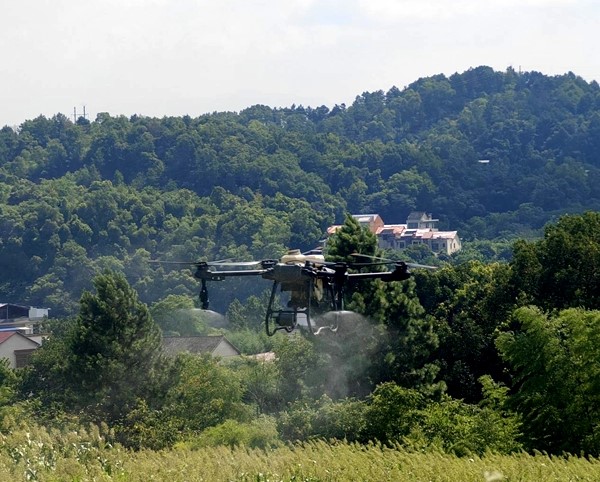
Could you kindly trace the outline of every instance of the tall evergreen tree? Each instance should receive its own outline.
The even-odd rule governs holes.
[[[159,328],[152,319],[146,306],[138,300],[137,294],[129,285],[123,275],[109,272],[104,272],[93,280],[96,293],[86,292],[82,295],[80,312],[68,334],[64,338],[52,340],[41,348],[34,360],[33,370],[28,385],[47,402],[59,402],[69,411],[84,414],[93,421],[113,422],[122,418],[134,407],[138,400],[153,400],[161,372],[167,365],[161,361],[161,334]]]
[[[415,284],[413,280],[387,283],[376,279],[360,282],[351,288],[352,292],[347,295],[349,299],[348,308],[365,316],[368,322],[357,322],[356,318],[352,319],[353,327],[342,330],[342,337],[346,331],[347,345],[351,349],[339,349],[338,358],[343,359],[349,357],[347,365],[353,367],[349,374],[357,394],[364,394],[365,384],[358,383],[361,377],[368,377],[371,385],[386,381],[394,381],[409,388],[432,389],[438,369],[433,365],[427,363],[433,350],[437,349],[438,339],[433,331],[432,318],[426,316],[415,292]],[[329,258],[351,262],[358,260],[351,254],[358,253],[373,256],[378,255],[377,240],[374,234],[352,217],[348,216],[343,226],[329,239],[327,253]],[[379,266],[371,266],[368,270],[376,270]],[[356,371],[358,366],[362,373]]]

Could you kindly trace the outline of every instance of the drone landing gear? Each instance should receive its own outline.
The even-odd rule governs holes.
[[[201,280],[201,288],[199,296],[200,301],[201,305],[201,309],[206,310],[208,310],[209,306],[209,299],[208,292],[206,284],[206,281],[203,277]]]

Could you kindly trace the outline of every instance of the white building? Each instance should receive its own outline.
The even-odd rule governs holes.
[[[24,306],[8,303],[0,303],[0,331],[12,330],[16,330],[26,334],[31,334],[37,331],[36,328],[44,319],[48,318],[49,309],[43,308],[39,308]]]
[[[434,219],[431,214],[423,212],[411,212],[408,217],[406,224],[400,224],[386,225],[378,214],[370,214],[352,215],[356,220],[377,236],[379,248],[401,250],[413,245],[425,244],[433,253],[450,255],[461,250],[462,245],[457,231],[439,231],[437,227],[438,219]],[[328,236],[335,233],[342,225],[334,225],[327,229]]]
[[[11,368],[21,368],[25,366],[29,363],[30,355],[41,345],[18,331],[0,331],[0,358],[8,359]]]

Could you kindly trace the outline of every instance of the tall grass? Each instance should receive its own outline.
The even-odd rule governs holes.
[[[600,480],[600,462],[596,459],[573,457],[552,457],[542,454],[529,455],[524,453],[509,456],[490,454],[479,457],[458,457],[438,452],[410,452],[399,447],[387,447],[376,444],[363,445],[340,442],[336,443],[317,441],[265,450],[240,447],[210,447],[198,449],[182,448],[165,451],[129,451],[106,443],[99,429],[92,428],[87,431],[60,432],[37,428],[31,430],[0,434],[0,481],[38,481],[61,482],[108,481],[131,482],[164,481],[172,482],[221,481],[260,482],[292,481],[299,482],[336,481],[482,481],[486,482],[507,481],[596,481]]]

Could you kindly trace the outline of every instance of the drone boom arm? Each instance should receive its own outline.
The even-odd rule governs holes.
[[[411,274],[406,263],[397,263],[396,267],[393,271],[379,272],[357,273],[350,273],[347,275],[349,279],[353,280],[360,279],[380,279],[385,282],[394,281],[402,281],[408,279],[411,275]]]
[[[245,276],[255,276],[262,275],[268,271],[267,269],[247,270],[223,271],[214,271],[207,269],[198,268],[198,269],[194,274],[195,277],[202,280],[215,281],[221,281],[228,277]]]

